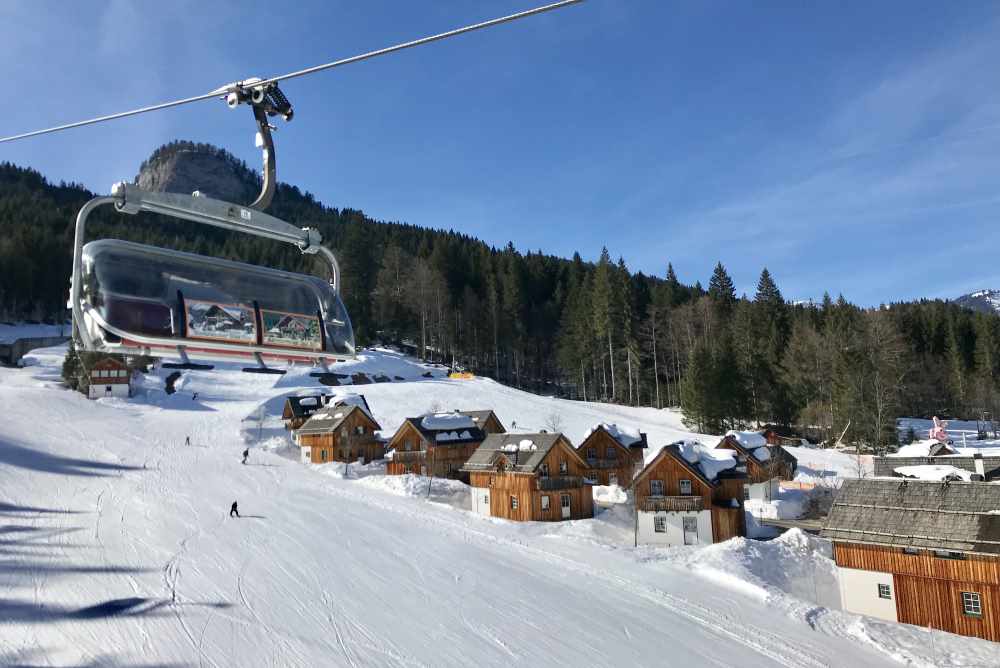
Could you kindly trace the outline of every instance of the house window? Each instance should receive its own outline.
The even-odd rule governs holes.
[[[547,463],[543,463],[540,467],[540,476],[546,479],[549,475],[549,467]]]
[[[750,485],[744,483],[743,488],[743,497],[744,501],[746,501],[750,500]]]
[[[544,494],[541,498],[541,510],[549,510],[550,506],[550,497]]]
[[[365,432],[365,427],[362,425],[356,427],[356,433],[359,435],[363,435]]]
[[[963,612],[965,615],[981,617],[982,615],[982,607],[980,594],[976,592],[961,592]]]
[[[420,472],[422,476],[426,476],[427,474],[427,467],[422,465],[420,468]]]
[[[934,550],[934,556],[938,558],[944,559],[959,560],[964,560],[965,557],[963,553],[954,551],[940,550]]]
[[[518,508],[518,497],[514,495],[510,495],[510,506],[511,510],[517,510]]]
[[[692,485],[691,480],[683,479],[679,481],[680,495],[691,495],[692,491]]]
[[[412,442],[409,440],[405,440],[404,443],[404,450],[407,451],[411,451],[412,447]]]
[[[890,585],[881,583],[877,585],[878,591],[878,598],[883,599],[891,600],[891,589]]]
[[[596,454],[596,449],[592,447],[590,447],[587,451],[587,456],[588,460],[592,460],[596,459],[597,455]]]
[[[650,480],[650,496],[663,496],[664,492],[664,484],[662,480]]]
[[[615,460],[617,457],[616,453],[613,447],[608,447],[606,451],[606,459],[611,460]]]
[[[618,483],[618,478],[616,473],[610,473],[608,479],[608,484],[611,485],[617,485]]]
[[[917,555],[920,553],[920,549],[909,547],[902,548],[902,553],[908,555]]]
[[[666,533],[666,515],[658,515],[654,517],[654,533]]]
[[[341,429],[341,436],[342,438],[346,438],[348,433],[347,430],[347,428],[346,427]]]
[[[321,453],[321,460],[325,462],[326,460],[327,462],[327,450],[322,448]]]
[[[568,463],[565,461],[561,461],[559,465],[559,470],[561,475],[566,475],[568,472]]]

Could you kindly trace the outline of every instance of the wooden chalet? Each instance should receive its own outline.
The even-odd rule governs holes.
[[[837,566],[843,607],[853,612],[1000,642],[1000,485],[981,482],[938,482],[868,478],[844,480],[820,534],[832,541]]]
[[[476,426],[483,430],[486,434],[499,433],[506,433],[506,429],[493,410],[488,409],[486,410],[462,411],[456,411],[461,415],[467,416],[472,419]]]
[[[745,535],[743,500],[747,474],[739,469],[734,457],[713,451],[693,441],[682,441],[663,447],[632,482],[636,511],[636,542],[642,544],[676,545],[707,544],[725,541],[732,537]]]
[[[529,434],[489,434],[462,469],[471,477],[473,511],[483,515],[521,521],[558,521],[593,517],[592,485],[587,478],[588,467],[567,438],[559,433],[533,433]]]
[[[297,430],[317,411],[324,407],[331,400],[332,395],[317,394],[305,396],[288,396],[283,406],[282,419],[287,430]]]
[[[621,429],[616,425],[603,423],[593,428],[587,437],[577,448],[577,453],[586,461],[589,468],[588,477],[598,485],[619,485],[623,487],[629,486],[635,476],[643,467],[645,451],[647,447],[647,435],[638,431],[638,436]]]
[[[326,406],[312,414],[309,418],[295,433],[301,452],[301,462],[306,463],[323,463],[335,461],[354,463],[360,459],[366,463],[384,457],[384,445],[375,432],[381,429],[367,408],[367,403],[350,403],[346,399]]]
[[[769,444],[764,434],[756,432],[730,432],[716,445],[716,449],[730,450],[736,453],[737,465],[747,472],[747,480],[744,484],[743,500],[760,500],[769,501],[777,497],[781,480],[793,480],[797,466],[797,460],[781,446]]]
[[[416,474],[467,480],[467,475],[462,473],[462,467],[487,436],[468,414],[455,412],[430,414],[406,419],[387,444],[387,448],[392,454],[387,466],[387,475]]]
[[[93,399],[105,397],[131,397],[131,375],[125,363],[113,357],[106,357],[96,362],[90,369],[88,391],[88,398]]]

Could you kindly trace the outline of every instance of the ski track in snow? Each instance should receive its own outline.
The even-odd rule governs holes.
[[[935,665],[909,635],[875,636],[858,618],[800,602],[773,605],[689,569],[648,561],[630,547],[631,532],[616,526],[614,516],[556,525],[520,524],[482,518],[441,500],[381,487],[369,470],[339,478],[333,466],[301,466],[293,453],[267,449],[286,440],[276,413],[283,395],[302,391],[364,392],[385,432],[436,405],[443,410],[494,408],[509,428],[515,419],[519,430],[542,428],[550,412],[559,412],[569,437],[578,441],[597,422],[640,427],[651,436],[648,457],[676,438],[700,438],[710,446],[718,438],[687,433],[675,413],[542,398],[488,381],[420,380],[426,367],[384,352],[346,366],[411,381],[325,389],[298,371],[276,380],[225,369],[185,373],[181,391],[168,398],[150,377],[137,398],[91,402],[56,385],[61,350],[35,356],[40,365],[23,370],[0,369],[0,407],[12,418],[0,424],[0,663],[391,667],[565,665]],[[849,465],[824,452],[821,469]],[[238,463],[248,438],[252,456],[247,467]],[[980,645],[969,645],[968,658],[987,656]],[[234,497],[245,515],[228,517]],[[27,533],[23,545],[5,539]]]

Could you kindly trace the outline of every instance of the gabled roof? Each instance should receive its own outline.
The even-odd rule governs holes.
[[[791,465],[793,469],[797,466],[797,459],[780,445],[769,445],[761,434],[759,440],[746,438],[747,435],[760,435],[756,432],[730,432],[725,435],[715,447],[718,448],[726,442],[737,451],[760,466],[765,467],[777,460]]]
[[[327,406],[315,412],[297,431],[299,435],[310,434],[318,434],[331,433],[340,427],[354,411],[359,411],[374,423],[376,431],[382,428],[367,411],[359,405],[338,403],[339,404]]]
[[[511,433],[489,434],[462,468],[463,471],[480,471],[493,469],[502,458],[508,462],[512,471],[523,473],[532,473],[536,472],[550,451],[561,439],[565,442],[573,456],[577,458],[582,468],[587,466],[573,448],[571,443],[560,432],[549,433],[509,434]]]
[[[581,446],[596,433],[602,431],[607,434],[614,440],[625,448],[631,448],[644,449],[648,446],[646,433],[627,427],[622,427],[614,423],[601,423],[590,429]]]
[[[679,441],[662,447],[660,451],[643,469],[633,480],[634,487],[640,480],[648,476],[663,459],[668,457],[674,459],[697,478],[710,487],[716,486],[720,478],[741,478],[746,477],[745,472],[737,471],[735,458],[718,458],[711,455],[714,451],[695,441]]]
[[[820,534],[834,541],[1000,555],[1000,485],[980,482],[940,482],[875,478],[871,479],[845,479]]]
[[[406,418],[403,425],[408,424],[418,433],[425,443],[444,446],[466,444],[472,442],[482,442],[486,437],[486,433],[470,418],[466,420],[450,420],[451,416],[470,417],[460,412],[445,414],[437,414],[431,413],[421,416]],[[436,422],[433,418],[441,418]]]
[[[491,415],[495,418],[497,422],[505,432],[506,428],[492,409],[487,409],[485,410],[461,411],[456,411],[461,415],[469,417],[481,428],[489,419]]]
[[[318,395],[292,396],[287,397],[283,411],[283,416],[290,413],[291,418],[306,417],[312,414],[324,406],[330,395]]]

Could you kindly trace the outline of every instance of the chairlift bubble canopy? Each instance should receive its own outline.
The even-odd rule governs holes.
[[[352,325],[339,293],[339,267],[332,253],[320,245],[318,233],[308,228],[297,228],[261,212],[207,197],[147,192],[129,184],[117,184],[111,197],[94,198],[78,215],[77,246],[70,303],[83,347],[89,350],[215,361],[254,360],[262,369],[273,363],[302,362],[322,365],[355,357]],[[288,242],[329,262],[330,279],[108,238],[81,245],[86,217],[94,207],[112,203],[121,213],[154,212]]]

